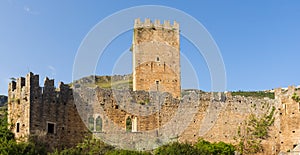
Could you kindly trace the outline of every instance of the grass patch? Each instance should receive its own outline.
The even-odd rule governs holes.
[[[95,81],[95,85],[99,86],[101,88],[112,89],[110,88],[118,89],[122,89],[127,88],[132,89],[133,87],[132,85],[133,81],[131,76],[129,79],[121,80],[114,80],[110,77],[106,77],[104,80],[104,77],[100,76],[96,76]]]
[[[131,75],[125,75],[119,76],[121,75],[116,75],[114,76],[93,76],[85,77],[75,82],[76,84],[81,85],[88,87],[93,87],[97,86],[101,88],[108,89],[131,89],[132,91],[133,87],[133,80]],[[73,86],[73,82],[68,85]]]
[[[112,81],[102,82],[97,82],[96,80],[95,85],[96,85],[100,87],[101,88],[105,88],[109,89],[113,88],[118,89],[127,88],[132,89],[132,80],[124,80],[120,81],[116,81],[110,82]]]
[[[230,93],[233,95],[231,96],[236,96],[241,95],[239,96],[249,97],[262,98],[267,97],[271,99],[274,99],[275,98],[275,94],[273,92],[257,91],[238,91]]]

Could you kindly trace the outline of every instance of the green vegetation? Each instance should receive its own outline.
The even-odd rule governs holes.
[[[194,145],[192,145],[185,143],[174,142],[160,147],[154,150],[153,152],[141,151],[126,150],[116,149],[111,146],[107,145],[99,140],[93,139],[88,139],[81,143],[76,146],[76,147],[68,149],[62,150],[64,151],[56,151],[51,155],[72,155],[89,154],[112,155],[152,155],[150,154],[159,155],[230,155],[234,154],[235,149],[233,145],[222,142],[215,143],[211,143],[202,139],[201,139]]]
[[[108,152],[113,151],[114,147],[111,146],[106,144],[103,142],[102,141],[91,138],[87,138],[83,141],[85,142],[80,143],[75,147],[67,149],[65,149],[61,151],[56,150],[53,154],[52,152],[51,155],[80,155],[84,154],[88,155],[88,154],[92,155],[97,154],[103,155],[107,153]]]
[[[114,77],[108,76],[93,76],[87,77],[77,81],[79,83],[77,84],[83,85],[88,87],[92,87],[99,86],[100,88],[109,89],[113,88],[116,89],[122,89],[126,88],[131,89],[133,88],[133,80],[131,76],[130,75],[126,75],[128,76],[127,78],[129,79],[114,79]],[[93,83],[93,80],[88,80],[91,78],[95,78],[95,83]],[[74,84],[72,83],[68,84],[71,86]],[[81,81],[86,81],[84,82],[79,82]]]
[[[155,150],[154,153],[156,155],[230,155],[234,154],[235,149],[233,145],[224,143],[225,142],[211,143],[202,139],[199,139],[197,143],[195,145],[191,145],[186,143],[182,143],[174,142],[173,143],[162,146]]]
[[[146,105],[150,103],[150,102],[149,98],[144,99],[146,100],[141,101],[137,102],[142,105]]]
[[[275,94],[273,92],[257,91],[236,91],[238,92],[233,92],[231,93],[233,97],[234,96],[239,96],[237,95],[248,97],[262,98],[267,97],[271,99],[274,99],[275,98]]]
[[[128,81],[129,80],[121,80],[123,81],[118,81],[110,82],[112,81],[107,82],[103,83],[105,82],[96,82],[95,85],[99,86],[101,88],[105,88],[109,89],[113,88],[116,89],[120,89],[128,87],[130,89],[132,89],[132,80]]]
[[[131,77],[127,80],[114,80],[114,78],[110,76],[95,76],[95,85],[99,86],[101,88],[105,88],[109,89],[111,88],[120,89],[128,87],[131,89],[132,89],[132,77]]]
[[[295,93],[293,93],[292,98],[294,101],[299,102],[300,102],[300,97]]]
[[[126,120],[126,131],[128,132],[132,131],[132,121],[130,117],[129,116]]]
[[[7,104],[7,103],[3,105],[5,106],[0,106],[0,119],[4,117],[5,117],[7,109]]]
[[[3,155],[11,155],[26,154],[31,155],[46,154],[46,152],[45,147],[41,144],[36,144],[32,142],[24,143],[17,143],[12,132],[8,129],[7,117],[7,113],[5,113],[5,115],[0,118],[0,154]]]
[[[269,111],[266,112],[262,117],[258,118],[253,114],[250,115],[248,120],[243,123],[243,126],[239,126],[238,133],[237,132],[238,136],[234,138],[237,140],[238,144],[237,150],[243,154],[243,153],[248,154],[252,154],[260,152],[262,152],[262,148],[261,141],[264,139],[268,138],[268,134],[269,128],[274,122],[274,117],[275,107],[269,108]]]
[[[104,154],[107,155],[151,155],[151,153],[149,152],[132,151],[130,150],[112,150],[114,151],[109,151],[106,153]]]

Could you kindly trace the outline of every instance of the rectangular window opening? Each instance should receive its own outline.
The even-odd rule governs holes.
[[[47,123],[47,133],[52,134],[56,133],[55,132],[55,124],[53,123]]]

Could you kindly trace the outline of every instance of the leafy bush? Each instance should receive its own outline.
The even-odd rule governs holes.
[[[271,107],[269,111],[266,112],[263,116],[258,118],[254,115],[252,114],[250,115],[248,120],[244,122],[244,126],[239,126],[237,135],[238,135],[235,139],[237,140],[238,144],[237,148],[239,152],[247,154],[254,154],[260,152],[262,152],[262,148],[261,141],[264,139],[268,138],[268,134],[269,128],[274,122],[274,117],[275,107]]]
[[[105,154],[106,155],[151,155],[151,153],[147,152],[134,151],[128,150],[112,150],[114,151],[110,151]]]
[[[211,143],[202,139],[199,139],[197,143],[194,146],[190,144],[184,143],[180,143],[176,142],[162,146],[155,150],[155,154],[158,155],[229,155],[234,154],[235,149],[233,145],[224,143],[225,142]]]
[[[183,143],[173,142],[173,143],[162,146],[155,150],[154,154],[157,155],[203,155],[206,153],[201,153],[198,149],[189,144],[185,143]]]
[[[0,118],[0,154],[3,155],[11,155],[24,154],[31,155],[46,154],[45,148],[41,145],[36,145],[36,144],[32,142],[24,143],[18,143],[15,141],[13,133],[9,130],[7,120],[7,113],[3,116],[5,117]]]
[[[300,97],[295,93],[293,93],[292,98],[294,101],[299,102],[300,102]]]
[[[215,143],[211,143],[202,139],[200,139],[195,145],[195,146],[199,151],[204,153],[206,154],[210,154],[227,155],[234,154],[235,149],[233,145],[222,142]]]
[[[114,149],[112,146],[108,145],[101,141],[97,139],[87,137],[84,141],[84,142],[78,144],[76,147],[65,149],[61,151],[56,150],[52,155],[74,155],[89,154],[93,155],[94,154],[98,154],[103,155],[110,151]]]

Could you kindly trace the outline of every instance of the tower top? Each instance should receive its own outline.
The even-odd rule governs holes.
[[[143,22],[139,19],[141,18],[136,18],[134,24],[134,28],[151,27],[163,28],[168,29],[174,29],[179,30],[179,24],[175,21],[174,21],[172,26],[169,20],[164,20],[164,23],[162,24],[161,25],[160,20],[155,19],[154,24],[149,18],[145,18],[145,21]]]

